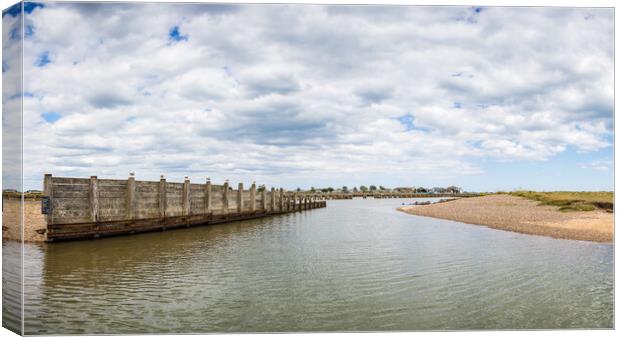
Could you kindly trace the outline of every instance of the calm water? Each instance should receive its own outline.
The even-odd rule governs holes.
[[[607,328],[613,327],[613,245],[553,239],[494,230],[483,227],[413,216],[394,211],[404,199],[360,200],[328,201],[328,208],[250,221],[89,241],[27,246],[25,252],[25,324],[27,334],[262,331],[342,331],[452,329]],[[4,243],[5,254],[16,246]]]

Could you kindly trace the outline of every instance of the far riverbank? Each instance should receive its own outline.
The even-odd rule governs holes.
[[[471,224],[486,226],[492,228],[528,234],[542,235],[557,238],[601,242],[613,242],[613,213],[609,213],[602,210],[562,212],[556,206],[540,206],[538,202],[515,196],[502,194],[479,197],[464,198],[448,202],[421,206],[407,206],[398,208],[398,210],[415,215],[451,220]]]

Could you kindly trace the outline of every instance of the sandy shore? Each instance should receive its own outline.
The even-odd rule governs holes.
[[[41,212],[41,199],[25,199],[24,206],[24,241],[29,242],[41,242],[45,240],[44,232],[46,228],[45,216]],[[20,200],[15,198],[9,198],[3,197],[2,204],[2,238],[15,241],[19,241],[21,237],[20,219],[21,205]]]
[[[556,206],[539,206],[538,202],[510,195],[491,195],[480,197],[465,198],[443,203],[421,206],[407,206],[399,208],[399,210],[410,214],[444,219],[485,226],[492,228],[529,234],[545,235],[556,238],[602,242],[613,242],[613,214],[600,210],[585,212],[560,212]]]

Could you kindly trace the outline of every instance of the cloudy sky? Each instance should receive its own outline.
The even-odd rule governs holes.
[[[125,178],[134,170],[138,179],[158,179],[160,174],[179,182],[186,174],[194,181],[254,181],[287,188],[372,184],[388,186],[434,186],[457,185],[469,190],[487,191],[523,188],[546,190],[612,190],[613,182],[613,9],[283,5],[255,5],[32,3],[25,6],[24,55],[24,188],[39,188],[45,171],[58,176]],[[8,12],[3,17],[4,45],[21,40],[11,29],[18,17]],[[20,66],[5,54],[2,71],[5,78]],[[3,104],[10,104],[12,93],[3,93]]]

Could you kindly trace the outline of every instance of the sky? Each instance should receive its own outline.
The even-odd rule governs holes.
[[[24,189],[41,189],[43,173],[75,177],[126,178],[131,171],[141,180],[158,180],[161,173],[170,181],[182,181],[185,175],[194,181],[261,183],[283,188],[369,185],[398,186],[460,186],[469,191],[526,190],[613,190],[613,8],[367,6],[323,5],[252,5],[65,3],[30,3],[25,6],[23,123]],[[20,70],[19,59],[6,52],[22,41],[13,28],[20,16],[9,11],[3,15],[3,79]],[[20,97],[18,88],[3,91],[3,104],[10,107]],[[9,128],[9,117],[3,117],[3,127]]]

